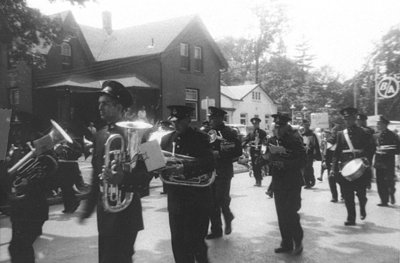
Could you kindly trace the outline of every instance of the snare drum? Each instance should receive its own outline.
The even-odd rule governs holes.
[[[369,166],[368,160],[365,158],[357,158],[352,160],[345,164],[341,172],[343,177],[349,181],[353,181],[357,179],[362,176],[365,171]]]

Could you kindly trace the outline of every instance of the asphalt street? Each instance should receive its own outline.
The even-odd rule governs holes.
[[[254,178],[250,178],[247,172],[236,174],[232,182],[231,194],[232,198],[231,207],[235,215],[232,234],[216,240],[208,241],[210,260],[215,263],[224,263],[299,262],[326,262],[395,263],[400,262],[400,206],[378,207],[379,200],[375,183],[368,193],[367,218],[362,222],[357,214],[357,226],[343,226],[346,216],[346,210],[343,202],[332,203],[326,175],[323,182],[318,182],[313,189],[302,191],[301,221],[304,231],[304,251],[299,257],[286,254],[275,254],[273,249],[279,246],[280,236],[275,209],[274,199],[269,198],[264,194],[271,177],[264,177],[263,187],[254,187]],[[63,205],[52,205],[50,211],[50,219],[44,225],[43,234],[35,243],[37,263],[56,263],[97,262],[97,230],[95,214],[82,225],[77,222],[79,211],[71,215],[63,215]],[[166,196],[160,194],[162,188],[159,179],[152,181],[150,195],[142,199],[145,229],[139,233],[135,247],[134,263],[174,263],[171,247]],[[1,217],[0,222],[0,263],[10,262],[7,249],[11,234],[11,226],[8,217]],[[91,168],[87,163],[81,167],[86,179]],[[315,165],[316,174],[320,174],[318,161]],[[400,202],[400,191],[396,191],[396,199]]]

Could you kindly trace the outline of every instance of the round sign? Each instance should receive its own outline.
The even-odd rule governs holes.
[[[391,77],[385,77],[379,82],[378,87],[378,93],[381,97],[386,98],[392,98],[395,96],[396,96],[399,91],[399,84],[397,80],[395,78]]]

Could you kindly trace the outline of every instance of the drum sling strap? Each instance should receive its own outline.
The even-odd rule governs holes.
[[[343,132],[346,142],[347,143],[350,150],[350,151],[354,153],[354,147],[352,143],[348,134],[348,129],[345,129]]]

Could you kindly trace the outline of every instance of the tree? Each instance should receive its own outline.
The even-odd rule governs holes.
[[[358,83],[357,86],[360,94],[359,105],[369,114],[374,114],[374,104],[376,80],[375,81],[376,67],[384,69],[378,71],[378,81],[385,76],[396,76],[399,81],[400,79],[400,25],[398,25],[389,30],[376,45],[373,51],[368,58],[365,65],[358,75],[354,77],[354,81]],[[398,93],[394,98],[388,99],[380,99],[378,103],[378,113],[386,115],[389,119],[400,120],[400,116],[398,114],[400,111],[400,96]]]
[[[38,66],[42,66],[44,62],[43,56],[40,53],[35,47],[39,46],[44,47],[48,46],[62,36],[62,31],[60,25],[57,21],[51,19],[47,16],[42,15],[39,10],[27,6],[26,0],[2,0],[0,4],[0,17],[3,17],[4,28],[0,31],[7,32],[7,38],[9,38],[9,60],[14,61],[23,60],[31,64]],[[83,5],[87,0],[67,0],[73,4],[78,4]],[[50,0],[50,2],[54,2],[56,0]],[[3,43],[5,39],[0,39]],[[0,35],[4,37],[1,33]]]

